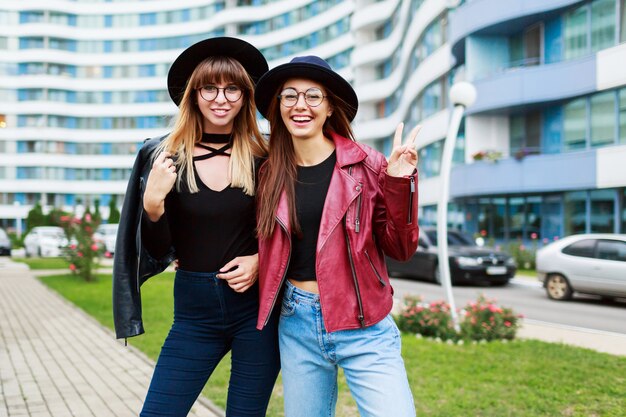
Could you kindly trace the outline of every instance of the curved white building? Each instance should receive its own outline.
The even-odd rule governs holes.
[[[224,35],[241,37],[259,47],[274,67],[297,55],[316,54],[328,60],[356,88],[361,104],[354,126],[357,138],[388,154],[396,124],[405,122],[406,132],[418,123],[424,125],[418,140],[420,157],[420,220],[427,224],[436,221],[440,160],[450,114],[449,87],[457,79],[475,83],[479,99],[469,110],[457,140],[451,186],[452,223],[470,232],[484,232],[497,239],[561,236],[579,231],[626,231],[626,171],[620,168],[626,160],[625,79],[620,67],[625,57],[626,0],[336,0],[146,0],[142,1],[88,0],[35,0],[0,3],[0,227],[13,227],[36,202],[69,210],[99,201],[106,219],[108,202],[115,196],[120,206],[134,155],[144,139],[165,133],[176,110],[165,90],[168,66],[186,46],[206,37]],[[477,160],[485,153],[500,158],[496,165]]]

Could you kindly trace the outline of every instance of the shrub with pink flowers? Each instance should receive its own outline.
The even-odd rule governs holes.
[[[396,317],[396,321],[400,330],[404,332],[422,335],[422,336],[454,341],[465,340],[469,341],[514,339],[516,332],[520,325],[520,315],[516,315],[511,309],[497,306],[494,300],[490,300],[481,295],[477,301],[468,303],[466,307],[459,311],[460,327],[460,332],[455,331],[449,304],[444,301],[438,301],[431,303],[424,303],[421,297],[411,296],[404,297],[404,306],[401,311]]]
[[[401,312],[396,318],[397,325],[401,331],[410,333],[419,334],[426,337],[439,338],[443,340],[457,340],[457,335],[454,328],[450,312],[450,306],[444,301],[437,301],[429,304],[423,302],[421,297],[413,296],[406,296],[404,299],[405,306]]]
[[[520,320],[521,316],[514,313],[512,309],[498,306],[494,300],[487,299],[484,295],[481,295],[476,302],[469,302],[462,311],[462,319],[460,325],[462,337],[467,340],[500,340],[504,339],[511,340],[515,338],[516,332],[520,325]]]
[[[89,212],[86,212],[82,218],[78,218],[69,216],[62,216],[60,220],[70,242],[66,252],[66,258],[70,264],[69,269],[75,274],[81,276],[84,280],[89,281],[95,280],[95,272],[99,265],[100,260],[104,252],[104,248],[99,245],[94,241],[93,234],[99,224],[99,220],[93,218]]]

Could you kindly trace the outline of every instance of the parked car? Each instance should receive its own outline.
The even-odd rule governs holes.
[[[94,240],[103,246],[106,252],[108,252],[111,256],[114,254],[118,227],[118,224],[101,224],[96,230],[94,234]]]
[[[506,285],[516,272],[515,260],[505,252],[496,250],[492,248],[478,246],[472,239],[461,232],[450,230],[447,237],[448,241],[449,263],[452,282],[456,284],[461,283],[488,283],[494,285]],[[408,262],[400,262],[387,257],[388,270],[391,275],[422,279],[440,283],[440,272],[438,259],[437,238],[437,229],[430,227],[422,227],[420,231],[417,251]]]
[[[566,300],[571,298],[574,292],[594,294],[610,297],[626,297],[626,234],[581,234],[566,237],[550,244],[539,250],[536,257],[536,268],[539,279],[543,284],[549,298],[556,300]]]
[[[44,257],[57,257],[63,255],[63,253],[68,244],[68,240],[64,231],[61,227],[51,226],[39,226],[33,228],[24,238],[25,257],[35,256]]]
[[[0,229],[0,256],[10,256],[11,254],[11,243],[9,238],[5,231],[2,229]]]

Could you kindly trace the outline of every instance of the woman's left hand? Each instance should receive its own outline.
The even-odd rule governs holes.
[[[417,165],[418,158],[415,146],[415,139],[421,128],[421,125],[417,125],[411,132],[408,140],[403,146],[402,141],[402,136],[404,124],[400,123],[397,128],[394,136],[393,145],[393,149],[388,161],[387,174],[396,177],[401,177],[409,175],[412,175]]]
[[[218,278],[226,280],[229,286],[236,292],[243,292],[250,288],[256,281],[258,276],[258,254],[236,257],[221,268],[220,272],[217,276]]]

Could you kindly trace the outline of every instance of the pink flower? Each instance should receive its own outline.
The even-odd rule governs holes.
[[[83,257],[83,253],[79,251],[78,253],[77,251],[77,256],[82,258]]]
[[[76,245],[75,244],[71,244],[70,247],[70,249],[75,250],[76,249]]]
[[[90,214],[88,212],[85,216],[85,220],[88,222],[90,222],[92,219]]]
[[[98,245],[96,244],[92,244],[90,248],[91,248],[92,251],[97,251],[98,249]]]
[[[532,233],[531,234],[531,239],[535,240],[536,239],[538,238],[538,234],[534,232]]]
[[[549,239],[547,238],[545,238],[541,241],[545,244],[547,244],[549,241]]]
[[[511,322],[507,321],[504,322],[505,327],[509,327],[513,324]]]
[[[111,252],[107,251],[104,254],[105,257],[107,258],[111,258],[112,256]]]
[[[554,236],[553,239],[555,241],[559,240],[559,237],[558,236]]]
[[[75,264],[71,264],[70,263],[69,268],[71,271],[75,271],[77,268]]]

